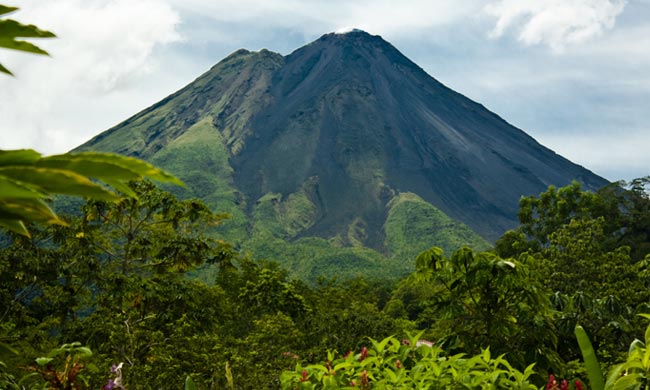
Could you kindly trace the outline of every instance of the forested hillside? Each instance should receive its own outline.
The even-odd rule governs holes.
[[[604,368],[626,361],[630,344],[633,352],[645,348],[633,339],[642,337],[648,321],[637,314],[648,313],[648,239],[650,212],[646,177],[623,187],[612,185],[596,193],[582,191],[578,183],[521,200],[519,228],[504,235],[492,251],[478,252],[465,248],[449,254],[433,246],[410,260],[417,271],[400,280],[389,282],[373,278],[319,279],[312,286],[292,278],[280,267],[240,255],[226,242],[206,234],[223,219],[197,200],[181,200],[145,181],[130,185],[137,198],[126,197],[117,202],[87,201],[80,216],[59,216],[68,226],[28,227],[32,237],[10,234],[0,256],[2,365],[0,371],[1,388],[37,388],[48,382],[52,388],[66,388],[57,381],[98,389],[119,376],[125,389],[180,388],[185,383],[204,389],[319,388],[329,382],[329,388],[393,388],[416,388],[427,383],[444,388],[483,388],[490,381],[498,388],[538,388],[546,383],[550,372],[556,377],[590,384],[573,328],[580,323],[589,335]],[[211,280],[201,281],[189,275],[205,266],[215,269]],[[631,368],[640,384],[648,365]],[[435,347],[415,347],[419,340],[430,341]],[[122,368],[112,373],[111,366],[119,364]]]

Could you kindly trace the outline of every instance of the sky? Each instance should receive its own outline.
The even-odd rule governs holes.
[[[66,152],[183,87],[239,47],[254,50],[265,48],[285,55],[325,34],[345,27],[355,27],[383,37],[440,82],[487,107],[552,150],[610,180],[630,180],[650,173],[650,0],[413,0],[407,1],[373,0],[47,0],[2,0],[3,4],[22,8],[8,17],[55,32],[58,38],[34,41],[51,54],[50,58],[0,49],[0,62],[15,73],[15,78],[0,74],[0,149],[33,148],[46,155]]]

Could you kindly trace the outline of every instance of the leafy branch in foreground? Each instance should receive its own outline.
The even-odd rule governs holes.
[[[51,38],[56,36],[52,32],[40,29],[33,25],[25,25],[11,19],[0,19],[0,47],[15,50],[37,54],[48,55],[46,51],[31,43],[20,38]],[[18,10],[18,8],[7,6],[0,4],[0,17]],[[12,75],[10,71],[0,63],[0,72]]]
[[[529,365],[523,372],[514,369],[503,356],[492,356],[489,349],[485,349],[477,356],[467,356],[463,354],[446,355],[438,345],[429,346],[418,341],[419,334],[402,341],[392,336],[379,341],[371,340],[372,348],[363,348],[359,354],[349,353],[343,357],[337,357],[335,353],[329,351],[327,361],[323,364],[314,364],[303,367],[299,363],[293,371],[284,371],[281,377],[282,389],[288,389],[394,389],[503,389],[537,389],[530,381],[530,377],[534,374],[533,365]]]
[[[147,177],[158,181],[183,185],[180,180],[153,165],[137,159],[113,154],[89,152],[64,154],[45,157],[33,150],[24,150],[0,151],[0,226],[19,234],[30,236],[24,224],[31,222],[47,224],[65,224],[50,208],[45,201],[51,195],[60,194],[91,198],[98,200],[115,201],[120,198],[114,191],[101,184],[105,184],[128,196],[137,197],[134,191],[126,183]]]

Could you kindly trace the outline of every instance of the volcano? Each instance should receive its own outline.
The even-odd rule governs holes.
[[[575,179],[592,191],[606,184],[606,180],[554,153],[480,104],[444,86],[380,37],[356,29],[345,33],[329,33],[286,56],[266,50],[234,52],[184,88],[87,142],[76,150],[110,151],[143,158],[171,171],[189,185],[179,195],[200,197],[212,207],[233,215],[221,233],[258,255],[276,259],[307,272],[315,272],[330,260],[339,266],[350,257],[377,265],[381,258],[412,262],[412,253],[436,244],[450,250],[461,245],[486,246],[516,224],[519,197],[541,193],[550,185],[563,186]],[[305,255],[306,248],[321,248],[328,256]]]

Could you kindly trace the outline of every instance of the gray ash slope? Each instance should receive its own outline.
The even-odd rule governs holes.
[[[214,201],[233,201],[246,214],[250,215],[261,198],[269,193],[287,195],[304,192],[315,207],[309,218],[292,231],[292,238],[316,236],[328,238],[349,235],[351,225],[362,226],[360,238],[364,245],[382,250],[388,203],[401,193],[414,193],[452,218],[462,222],[487,239],[494,240],[506,230],[516,226],[518,202],[521,196],[541,193],[550,185],[563,186],[576,179],[589,189],[597,189],[606,184],[606,180],[556,154],[481,105],[444,86],[381,38],[361,31],[343,34],[328,34],[286,56],[264,50],[259,52],[237,51],[180,91],[84,144],[79,149],[105,150],[137,156],[160,163],[187,181],[189,176],[178,166],[201,166],[189,181],[199,195],[219,190],[200,188],[208,179],[195,176],[221,170],[222,179],[231,190]],[[173,152],[160,157],[170,145],[175,145],[201,124],[208,126],[210,135],[203,143],[222,143],[217,148],[227,154],[227,161],[209,162],[205,156],[184,165],[173,161]]]

